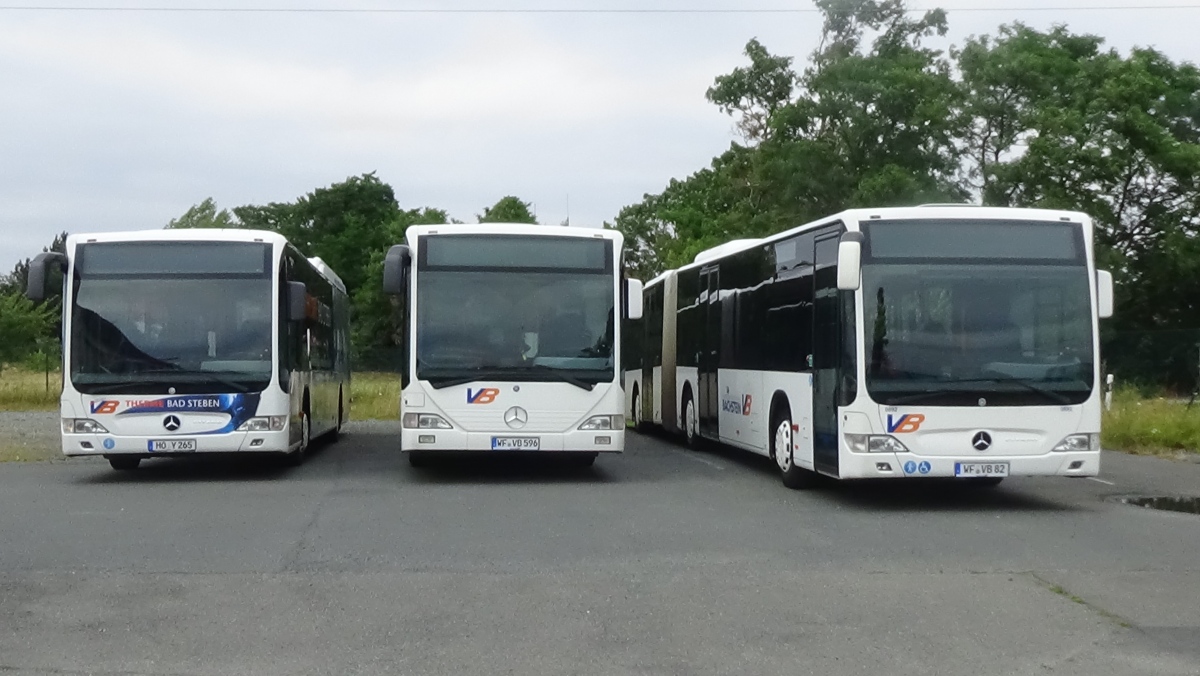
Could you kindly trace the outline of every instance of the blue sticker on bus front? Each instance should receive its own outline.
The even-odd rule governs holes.
[[[103,445],[106,450],[111,450],[115,447],[115,443],[113,439],[107,438],[103,440]]]
[[[922,461],[918,467],[918,471],[922,474],[928,474],[931,470],[931,464],[926,461]]]
[[[906,474],[914,474],[917,470],[917,466],[916,462],[910,460],[904,464],[903,469]]]

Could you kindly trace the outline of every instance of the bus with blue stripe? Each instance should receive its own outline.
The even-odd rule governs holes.
[[[315,437],[337,435],[349,415],[349,304],[344,283],[321,259],[307,258],[277,233],[248,230],[191,229],[74,235],[67,239],[65,254],[45,253],[31,263],[27,296],[40,301],[61,272],[63,320],[63,387],[60,401],[62,450],[66,456],[104,456],[115,470],[131,470],[148,458],[228,453],[272,453],[291,465],[301,463]]]

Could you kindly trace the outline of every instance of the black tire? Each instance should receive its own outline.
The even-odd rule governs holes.
[[[686,390],[684,395],[681,407],[683,432],[687,445],[694,450],[698,450],[700,446],[701,438],[698,432],[698,420],[693,397],[690,390]]]
[[[332,441],[336,441],[340,436],[342,431],[344,411],[344,403],[343,392],[339,389],[339,401],[336,426],[333,431],[329,433],[329,437]]]
[[[816,487],[819,477],[816,472],[800,467],[793,462],[792,451],[792,422],[789,408],[785,403],[778,408],[771,418],[770,447],[770,453],[781,473],[781,479],[784,486],[794,490],[804,490]]]
[[[297,467],[303,464],[306,459],[311,441],[311,423],[307,410],[301,413],[301,438],[300,447],[296,450],[285,455],[285,464],[290,467]]]
[[[109,456],[107,458],[113,470],[122,471],[131,471],[137,469],[141,463],[141,458],[128,456]]]
[[[640,415],[640,392],[635,385],[632,396],[631,419],[634,430],[640,430],[642,426]]]
[[[573,467],[589,467],[593,465],[598,457],[598,453],[573,453],[565,457],[569,465]]]

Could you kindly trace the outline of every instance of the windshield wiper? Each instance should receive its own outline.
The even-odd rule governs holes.
[[[482,380],[495,380],[502,379],[511,374],[505,371],[480,369],[467,375],[455,376],[427,376],[426,378],[434,389],[442,389],[475,382]]]
[[[567,371],[543,365],[536,365],[532,367],[539,372],[556,378],[562,381],[591,392],[595,388],[595,383],[588,382],[580,379],[572,375]]]
[[[239,382],[205,372],[192,372],[184,371],[178,368],[142,370],[130,375],[134,377],[127,381],[102,384],[91,388],[93,394],[97,394],[115,391],[125,387],[168,386],[175,384],[203,384],[209,382],[219,384],[239,393],[245,393],[250,391],[249,387]],[[169,374],[173,376],[186,376],[182,379],[175,378],[159,380],[149,379],[145,377],[160,374]]]
[[[1043,395],[1051,399],[1060,404],[1067,404],[1071,401],[1062,394],[1043,387],[1028,379],[1018,378],[1007,376],[1000,377],[987,377],[980,379],[995,383],[1013,383],[1029,390]]]
[[[981,377],[935,381],[933,385],[953,385],[975,383],[992,383],[996,384],[1011,383],[1023,387],[1028,390],[1042,395],[1059,404],[1069,404],[1070,400],[1060,393],[1045,388],[1025,379],[1006,377]],[[944,395],[961,394],[965,392],[949,389],[937,389],[920,392],[889,400],[887,405],[901,405],[914,403]]]

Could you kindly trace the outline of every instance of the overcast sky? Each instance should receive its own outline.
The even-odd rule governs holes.
[[[756,36],[773,52],[795,56],[801,68],[819,37],[820,14],[564,14],[560,13],[438,14],[206,13],[39,11],[0,9],[0,274],[42,249],[57,232],[158,228],[208,196],[223,207],[291,200],[315,188],[372,170],[393,187],[402,208],[437,206],[466,221],[506,194],[533,202],[541,222],[558,223],[569,215],[573,224],[597,226],[643,196],[703,167],[733,140],[732,121],[703,99],[714,77],[743,63],[741,49]],[[1200,17],[1200,0],[946,0],[941,3],[911,1],[913,7],[940,6],[950,10],[950,45],[1017,19],[1041,29],[1056,23],[1104,36],[1113,47],[1154,46],[1176,60],[1200,62],[1200,45],[1193,28]],[[101,7],[448,8],[623,8],[693,9],[812,8],[810,0],[595,0],[569,3],[532,0],[409,1],[401,0],[63,0],[0,0],[0,5]],[[1030,11],[1048,3],[1058,7],[1127,6],[1124,10]],[[1162,5],[1193,5],[1192,9],[1150,9]]]

